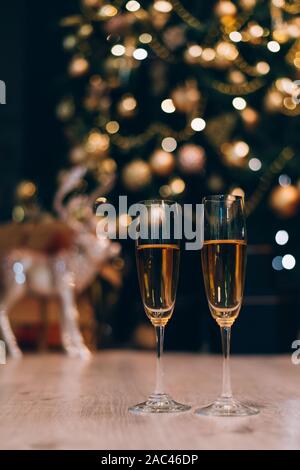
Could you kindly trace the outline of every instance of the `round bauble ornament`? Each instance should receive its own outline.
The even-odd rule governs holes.
[[[86,140],[85,147],[86,152],[90,155],[88,156],[100,157],[104,155],[108,149],[110,144],[110,140],[108,135],[100,132],[97,130],[93,130],[89,135]]]
[[[37,188],[35,184],[31,181],[26,180],[19,183],[16,189],[16,196],[18,200],[24,200],[22,201],[28,200],[36,196],[37,192]]]
[[[75,78],[80,77],[84,75],[88,72],[89,68],[89,63],[84,57],[80,56],[75,56],[72,60],[69,65],[69,72],[70,76]]]
[[[276,186],[272,191],[269,199],[269,203],[272,209],[281,217],[286,218],[293,217],[296,213],[299,207],[300,201],[300,193],[297,187],[293,185],[289,185],[287,186]]]
[[[206,159],[205,152],[204,148],[193,144],[185,144],[179,149],[178,154],[178,163],[181,171],[187,174],[200,173],[204,168]]]
[[[169,176],[172,172],[174,168],[175,164],[175,160],[173,154],[159,149],[155,150],[151,157],[149,162],[152,170],[156,175],[163,177]]]
[[[191,80],[186,83],[186,84],[178,86],[171,94],[171,97],[177,110],[183,113],[189,113],[196,109],[201,97],[201,95],[198,89],[197,85],[195,81]]]
[[[124,184],[129,190],[133,191],[137,191],[142,189],[146,186],[150,184],[152,177],[151,169],[149,164],[144,161],[140,159],[136,159],[125,166],[122,172],[122,179]]]
[[[219,17],[228,16],[233,16],[236,14],[237,10],[237,9],[233,2],[225,0],[221,0],[216,4],[215,8],[215,12]]]

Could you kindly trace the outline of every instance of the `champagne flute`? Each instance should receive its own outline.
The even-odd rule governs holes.
[[[172,316],[175,304],[179,271],[180,251],[180,241],[175,235],[176,227],[181,213],[179,205],[171,201],[161,200],[150,200],[141,202],[145,210],[142,222],[140,218],[140,233],[136,242],[136,258],[140,290],[144,308],[146,314],[155,328],[157,347],[156,383],[155,390],[146,401],[129,408],[129,411],[136,413],[163,413],[180,412],[189,410],[190,406],[178,403],[171,398],[164,390],[163,381],[162,358],[165,326]],[[142,235],[141,222],[147,225],[147,234]]]
[[[257,414],[258,410],[241,403],[232,397],[229,362],[231,328],[239,314],[242,302],[245,276],[247,240],[243,198],[232,195],[217,195],[203,198],[204,210],[204,243],[201,254],[205,289],[210,311],[220,328],[221,332],[223,355],[223,383],[221,396],[212,404],[196,410],[196,414],[215,416],[244,416]]]

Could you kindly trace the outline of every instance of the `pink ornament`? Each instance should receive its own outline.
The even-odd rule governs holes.
[[[205,163],[206,159],[205,152],[204,148],[193,144],[185,144],[179,149],[178,156],[179,166],[182,172],[191,174],[195,173],[199,173],[203,170]]]

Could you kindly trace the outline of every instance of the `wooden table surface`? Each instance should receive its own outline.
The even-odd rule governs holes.
[[[128,413],[127,407],[143,400],[152,389],[155,369],[154,353],[123,351],[101,351],[88,362],[81,362],[62,355],[30,355],[19,361],[9,361],[7,365],[0,367],[0,449],[208,449],[300,449],[300,366],[292,365],[290,356],[256,357],[232,357],[232,378],[236,397],[257,404],[261,411],[259,415],[245,418],[217,418],[199,417],[190,412],[174,415],[137,416]],[[209,356],[171,353],[165,355],[165,369],[167,388],[175,399],[196,406],[205,404],[216,396],[220,386],[221,360],[219,356]]]

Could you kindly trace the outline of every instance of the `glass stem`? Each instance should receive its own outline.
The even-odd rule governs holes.
[[[222,348],[223,352],[223,371],[222,394],[222,398],[226,398],[228,399],[232,398],[231,380],[230,373],[230,366],[229,362],[230,358],[230,343],[231,331],[231,327],[221,327]]]
[[[156,379],[155,394],[162,394],[164,393],[163,382],[163,369],[162,360],[164,341],[164,333],[165,327],[163,326],[157,326],[155,327],[156,339],[157,358],[156,365]]]

